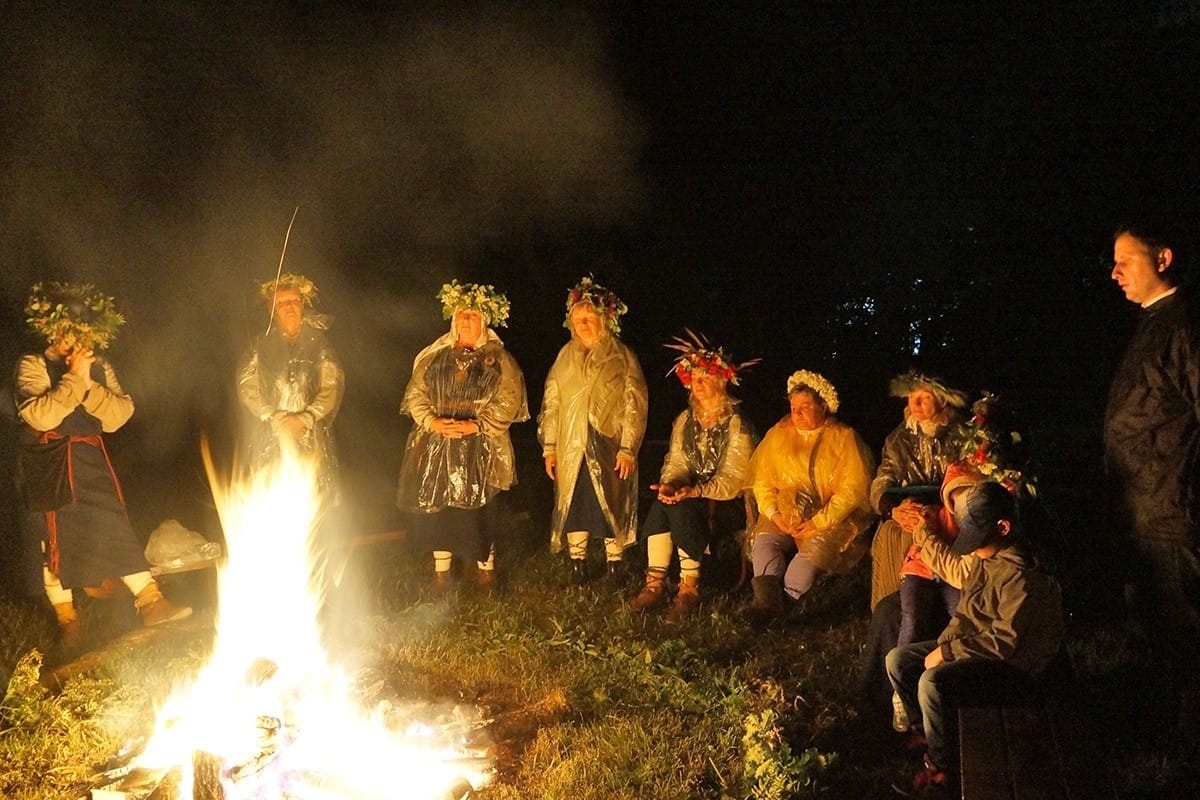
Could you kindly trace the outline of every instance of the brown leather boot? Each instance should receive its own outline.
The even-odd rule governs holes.
[[[682,621],[693,612],[700,602],[699,587],[699,576],[681,576],[679,588],[671,608],[666,617],[667,623],[678,623]]]
[[[185,606],[178,606],[165,599],[156,583],[152,582],[139,592],[135,598],[134,604],[146,627],[183,619],[192,614],[192,608]]]
[[[126,588],[119,579],[113,578],[105,578],[98,586],[84,587],[83,591],[90,597],[96,599],[108,599],[113,597]]]
[[[72,602],[56,603],[53,607],[59,625],[61,640],[64,646],[71,647],[77,644],[82,636],[81,627],[77,612]]]
[[[630,604],[633,610],[643,612],[660,607],[665,603],[665,586],[666,570],[659,568],[649,568],[646,574],[646,582],[643,588]]]
[[[453,588],[453,580],[450,571],[435,571],[433,580],[430,586],[430,596],[434,599],[439,599],[447,595]]]

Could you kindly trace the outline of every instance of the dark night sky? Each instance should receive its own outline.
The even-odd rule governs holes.
[[[406,4],[403,13],[383,3],[117,4],[10,3],[0,22],[0,264],[0,323],[17,331],[28,285],[45,276],[93,281],[122,300],[131,320],[111,354],[140,409],[121,447],[132,468],[159,469],[194,451],[197,429],[228,429],[233,359],[266,318],[251,302],[252,286],[273,274],[291,210],[300,206],[286,266],[316,279],[348,372],[348,400],[337,425],[347,463],[375,471],[367,484],[390,486],[405,430],[395,412],[415,351],[445,329],[433,293],[450,277],[494,283],[514,301],[511,329],[500,332],[525,368],[535,415],[546,368],[566,335],[561,325],[565,289],[588,271],[627,300],[626,339],[643,358],[653,400],[650,438],[663,437],[684,396],[664,375],[670,360],[660,344],[690,325],[744,357],[765,356],[743,389],[748,407],[763,428],[783,412],[782,381],[794,368],[818,368],[843,389],[845,416],[875,447],[900,415],[886,382],[912,360],[904,344],[914,324],[925,345],[918,362],[972,389],[998,388],[1026,400],[1032,427],[1078,430],[1081,462],[1130,313],[1106,273],[1109,231],[1128,207],[1159,199],[1191,214],[1200,182],[1199,17],[1188,3],[1068,4],[1037,13],[1007,4],[883,4],[901,10],[845,10],[840,3],[583,4],[547,12],[535,4]],[[20,346],[10,335],[1,354],[10,362]]]

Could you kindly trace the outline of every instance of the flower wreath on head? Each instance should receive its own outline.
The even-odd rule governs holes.
[[[25,310],[29,326],[51,344],[62,341],[73,347],[89,349],[104,349],[115,339],[118,328],[126,322],[124,316],[116,311],[113,298],[98,291],[92,284],[52,281],[35,283],[32,288]]]
[[[606,327],[612,335],[619,334],[620,330],[619,318],[628,311],[627,305],[618,298],[616,294],[600,284],[595,283],[591,275],[581,279],[578,284],[570,289],[566,301],[567,314],[563,327],[570,329],[570,312],[579,303],[590,303],[603,320]]]
[[[692,382],[692,372],[698,370],[721,378],[735,385],[739,384],[737,373],[743,369],[761,361],[757,358],[735,365],[725,352],[723,347],[713,348],[705,337],[685,328],[687,338],[673,337],[675,342],[663,346],[681,353],[668,375],[674,373],[684,387],[690,387]]]
[[[993,392],[983,391],[980,398],[972,404],[972,417],[966,422],[956,427],[951,442],[957,450],[959,461],[986,479],[1000,483],[1016,494],[1023,488],[1032,496],[1036,494],[1033,478],[1026,469],[1025,443],[1021,433],[1009,425],[1001,424],[998,398]]]
[[[798,390],[806,387],[816,393],[825,404],[831,414],[836,414],[839,406],[839,399],[836,390],[830,382],[820,374],[807,370],[801,370],[794,372],[787,380],[787,393],[789,397]]]
[[[259,295],[268,303],[273,303],[279,290],[294,289],[299,291],[304,306],[309,307],[313,306],[318,290],[312,280],[301,274],[284,273],[276,280],[266,281],[259,286]]]
[[[451,319],[457,310],[469,310],[479,312],[488,326],[504,326],[509,315],[510,303],[505,295],[495,290],[494,286],[471,283],[461,284],[456,279],[442,286],[436,297],[443,305],[443,319]]]
[[[947,386],[941,379],[923,374],[914,370],[910,370],[906,373],[893,378],[889,386],[889,394],[894,397],[906,397],[914,391],[921,390],[930,392],[940,403],[961,409],[967,406],[967,398],[965,393]]]

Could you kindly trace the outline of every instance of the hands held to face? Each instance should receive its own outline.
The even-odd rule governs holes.
[[[96,384],[91,375],[91,369],[96,359],[93,349],[75,349],[66,356],[65,360],[69,371],[83,379],[86,389],[91,390]]]

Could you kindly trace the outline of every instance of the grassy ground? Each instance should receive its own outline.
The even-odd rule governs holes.
[[[572,588],[561,561],[545,552],[538,526],[518,514],[508,519],[500,549],[504,583],[494,596],[480,593],[467,573],[455,593],[436,601],[427,597],[427,566],[392,542],[361,547],[328,605],[327,636],[332,651],[379,676],[399,698],[477,703],[491,716],[498,775],[482,798],[787,798],[792,797],[897,798],[919,764],[901,752],[886,719],[864,714],[855,693],[866,629],[867,563],[854,574],[822,580],[785,624],[761,634],[741,624],[735,612],[748,598],[729,559],[713,567],[706,597],[692,624],[668,626],[659,614],[632,614],[625,603],[638,584],[636,576]],[[38,602],[4,601],[0,608],[0,679],[8,685],[0,735],[0,796],[17,800],[82,797],[89,777],[148,730],[155,700],[202,663],[210,639],[204,621],[164,631],[136,647],[118,648],[97,671],[71,678],[60,694],[45,693],[37,682],[39,652],[50,665],[79,655],[60,650],[53,622]],[[1121,798],[1192,797],[1187,766],[1172,756],[1156,682],[1143,679],[1144,663],[1125,635],[1077,614],[1071,647],[1080,673],[1080,693],[1111,753],[1110,769]],[[126,600],[92,601],[83,609],[89,650],[136,626]],[[190,574],[165,585],[171,595],[204,606],[209,594],[202,577]]]

